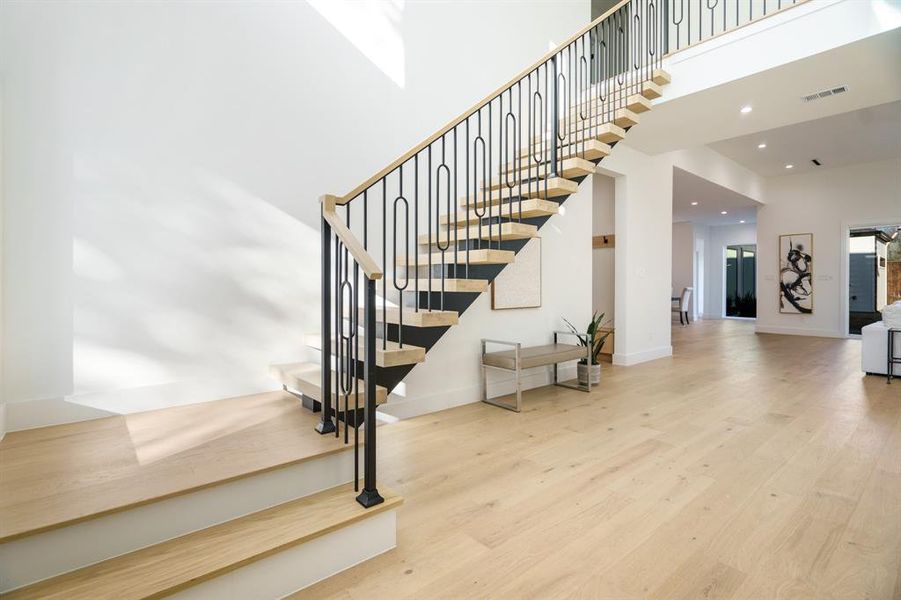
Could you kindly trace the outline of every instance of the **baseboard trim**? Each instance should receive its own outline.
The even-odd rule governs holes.
[[[774,334],[781,335],[790,335],[814,337],[835,338],[846,338],[840,332],[832,330],[827,330],[800,328],[764,326],[758,324],[755,328],[756,333]]]
[[[673,353],[672,344],[649,350],[627,354],[621,353],[615,353],[613,356],[613,364],[620,366],[631,366],[642,363],[662,358],[671,357]]]

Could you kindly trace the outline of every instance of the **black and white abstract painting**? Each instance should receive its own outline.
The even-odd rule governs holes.
[[[780,235],[779,240],[780,274],[780,285],[779,300],[781,313],[798,314],[811,314],[813,310],[812,247],[812,233],[800,234]]]

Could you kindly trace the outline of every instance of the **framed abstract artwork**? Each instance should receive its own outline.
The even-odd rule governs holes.
[[[517,253],[515,262],[506,266],[491,284],[491,304],[493,310],[498,310],[522,308],[536,308],[541,306],[541,238],[533,238]]]
[[[793,314],[811,314],[813,310],[813,285],[812,270],[813,254],[812,233],[779,235],[779,307],[780,313]]]

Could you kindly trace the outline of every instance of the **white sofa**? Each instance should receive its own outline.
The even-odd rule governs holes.
[[[861,354],[862,370],[868,374],[874,374],[887,375],[887,339],[888,331],[883,322],[879,321],[866,326],[862,328],[862,350]],[[896,357],[901,357],[901,334],[895,334],[894,339],[895,346],[894,353]],[[893,372],[895,376],[901,376],[901,365],[895,364]]]

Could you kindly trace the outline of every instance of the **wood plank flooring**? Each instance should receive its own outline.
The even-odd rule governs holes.
[[[557,387],[526,391],[521,415],[478,403],[380,427],[380,481],[404,496],[407,504],[399,510],[398,548],[295,595],[301,599],[407,598],[788,599],[840,600],[901,598],[901,385],[859,373],[859,341],[755,334],[751,322],[709,321],[674,328],[674,357],[628,368],[604,365],[603,384],[590,395]]]

